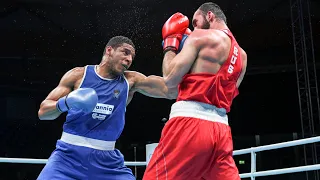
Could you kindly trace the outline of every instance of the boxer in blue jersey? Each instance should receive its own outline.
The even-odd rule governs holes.
[[[60,116],[62,113],[67,112],[66,120],[63,126],[63,130],[61,138],[56,142],[56,148],[52,153],[46,164],[37,179],[40,180],[67,180],[71,179],[88,180],[131,180],[135,179],[131,170],[124,165],[124,158],[120,151],[115,148],[115,143],[121,134],[125,124],[125,111],[135,92],[139,92],[150,97],[173,99],[176,97],[177,93],[176,89],[168,89],[162,77],[156,76],[146,76],[140,73],[133,71],[127,71],[133,61],[135,54],[135,47],[131,40],[126,37],[120,36],[115,36],[108,41],[100,65],[88,65],[84,67],[77,67],[64,74],[57,87],[51,91],[44,101],[41,103],[38,115],[40,120],[53,120]]]

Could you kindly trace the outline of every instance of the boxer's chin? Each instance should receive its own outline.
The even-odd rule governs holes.
[[[117,66],[116,71],[116,72],[118,75],[122,75],[126,69],[126,68],[121,65],[119,66]]]

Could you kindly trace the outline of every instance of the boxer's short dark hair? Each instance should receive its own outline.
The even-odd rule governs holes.
[[[121,36],[115,36],[111,38],[106,45],[105,49],[107,46],[110,46],[115,49],[121,46],[125,43],[131,45],[135,50],[135,46],[131,39],[127,38],[129,37]],[[103,55],[104,53],[105,55],[105,52],[106,48],[104,51]]]
[[[212,2],[208,2],[203,4],[198,8],[198,9],[204,13],[206,15],[210,10],[214,15],[215,13],[216,18],[217,18],[223,21],[227,24],[227,20],[225,15],[221,8],[216,4]]]

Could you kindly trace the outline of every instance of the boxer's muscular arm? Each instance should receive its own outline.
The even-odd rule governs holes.
[[[246,72],[247,62],[247,55],[244,50],[242,50],[243,54],[242,52],[242,71],[238,79],[236,85],[238,89],[243,79]]]
[[[158,98],[175,99],[177,96],[177,89],[173,88],[174,89],[169,89],[166,85],[163,78],[159,76],[152,75],[150,76],[146,76],[141,73],[133,71],[131,71],[126,73],[126,75],[129,81],[133,82],[133,84],[130,90],[130,95],[132,96],[134,92],[138,92],[144,95],[151,97]]]
[[[198,31],[194,31],[188,38],[185,43],[180,53],[176,55],[175,54],[174,52],[170,51],[165,54],[163,61],[163,76],[165,80],[166,85],[170,88],[174,88],[178,86],[178,85],[181,81],[184,75],[189,72],[193,64],[196,59],[201,48],[207,40],[207,37],[203,35],[204,34]]]
[[[64,74],[56,88],[52,90],[42,103],[41,102],[40,108],[38,112],[38,116],[40,120],[53,120],[60,116],[61,112],[56,109],[56,104],[58,99],[68,94],[73,90],[75,85],[78,80],[82,78],[84,72],[84,68],[83,67],[79,67],[71,70]]]

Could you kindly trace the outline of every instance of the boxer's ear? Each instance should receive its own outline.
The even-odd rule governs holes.
[[[105,50],[105,54],[108,56],[110,56],[113,50],[114,49],[110,46],[106,46]]]
[[[216,18],[215,14],[210,11],[208,11],[208,13],[206,15],[206,20],[209,22],[215,21],[213,20]]]

